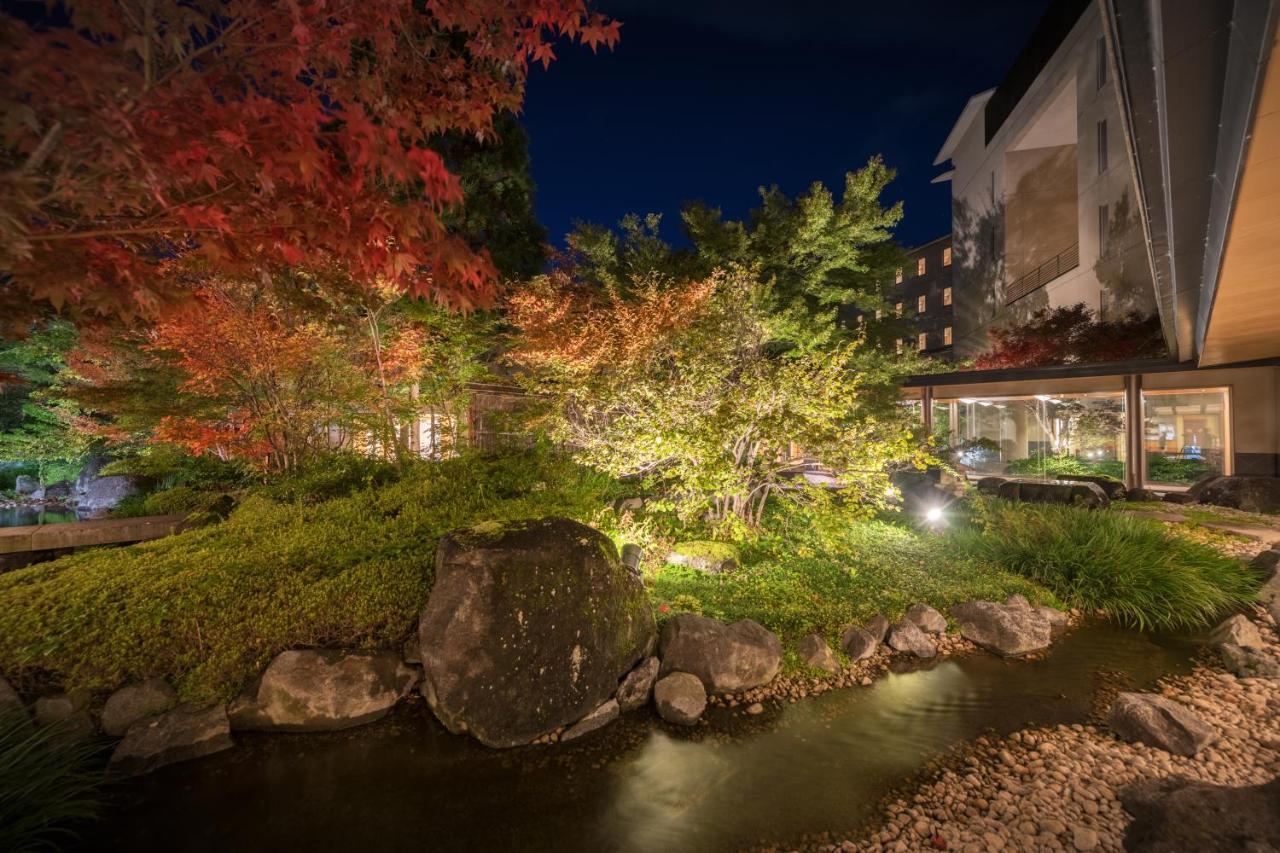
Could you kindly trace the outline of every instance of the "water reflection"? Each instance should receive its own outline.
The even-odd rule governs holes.
[[[635,714],[583,744],[497,753],[443,732],[420,703],[375,726],[334,735],[241,736],[238,749],[143,778],[117,790],[119,806],[90,846],[133,850],[166,849],[202,850],[353,849],[373,844],[378,850],[463,849],[682,851],[733,849],[765,840],[791,840],[805,832],[852,829],[873,814],[877,801],[946,749],[990,729],[1005,733],[1026,725],[1084,721],[1089,716],[1098,685],[1118,671],[1129,686],[1146,686],[1162,674],[1187,670],[1195,647],[1189,638],[1159,639],[1100,625],[1073,632],[1042,662],[1008,662],[984,655],[939,663],[930,669],[890,675],[872,688],[836,691],[753,718],[723,713],[695,732],[673,730],[646,714]]]
[[[19,506],[0,507],[0,527],[7,527],[74,522],[78,520],[75,510],[70,508],[57,506],[36,506],[25,505]]]

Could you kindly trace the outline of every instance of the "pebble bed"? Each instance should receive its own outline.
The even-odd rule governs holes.
[[[1141,745],[1122,742],[1103,725],[1075,725],[1018,731],[1007,738],[979,738],[912,790],[886,803],[877,826],[861,837],[806,845],[815,850],[874,851],[954,850],[965,851],[1121,851],[1128,818],[1116,795],[1126,785],[1146,778],[1178,776],[1224,785],[1238,786],[1265,782],[1280,774],[1280,680],[1236,677],[1222,669],[1215,653],[1209,651],[1190,674],[1159,682],[1158,692],[1183,704],[1218,731],[1220,738],[1191,759]],[[1266,612],[1256,607],[1250,615],[1268,644],[1266,652],[1280,660],[1276,624]],[[1111,698],[1100,696],[1100,714]]]

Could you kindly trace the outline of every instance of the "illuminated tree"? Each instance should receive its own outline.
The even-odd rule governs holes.
[[[1159,318],[1132,313],[1115,320],[1100,319],[1083,302],[1075,305],[1037,311],[1023,324],[989,329],[991,348],[974,360],[976,369],[995,369],[1126,360],[1161,357],[1167,354]]]

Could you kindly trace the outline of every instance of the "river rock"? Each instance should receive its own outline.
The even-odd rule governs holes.
[[[112,694],[107,700],[100,716],[100,724],[104,733],[113,737],[123,737],[130,727],[138,721],[158,714],[174,706],[177,700],[176,691],[163,679],[153,678],[142,682],[125,686]]]
[[[1127,490],[1126,500],[1130,502],[1154,502],[1161,500],[1160,494],[1148,488],[1135,488]]]
[[[1258,593],[1258,600],[1261,605],[1266,608],[1278,626],[1280,624],[1280,572],[1273,572],[1263,584]]]
[[[938,611],[927,604],[920,603],[910,606],[906,612],[905,617],[908,621],[912,622],[924,632],[928,634],[940,635],[946,633],[947,619]]]
[[[1000,486],[1006,482],[1006,478],[995,476],[985,476],[976,481],[975,486],[978,492],[982,494],[994,496],[998,494]]]
[[[1280,678],[1280,662],[1263,651],[1229,643],[1219,644],[1218,649],[1223,659],[1224,667],[1230,672],[1240,677]]]
[[[659,714],[665,721],[680,725],[694,725],[704,712],[707,704],[707,694],[702,679],[695,675],[683,672],[673,672],[659,679],[654,688],[654,701]]]
[[[905,619],[893,624],[889,629],[886,640],[887,644],[896,651],[913,653],[916,657],[927,659],[933,657],[937,654],[936,644],[914,623]]]
[[[1155,694],[1126,692],[1119,694],[1113,702],[1108,713],[1108,725],[1122,738],[1131,742],[1139,742],[1177,755],[1192,756],[1217,738],[1217,732],[1194,714],[1185,706],[1166,697]]]
[[[1266,581],[1275,576],[1280,565],[1280,552],[1273,548],[1258,553],[1250,562],[1250,566],[1261,580]]]
[[[618,719],[621,713],[619,704],[616,699],[610,699],[568,729],[560,738],[561,742],[571,741],[602,728]]]
[[[1110,501],[1103,489],[1091,482],[1074,482],[1062,480],[1010,479],[998,486],[997,495],[1002,499],[1036,503],[1050,503],[1071,505],[1089,508],[1105,508],[1110,505]]]
[[[1216,627],[1210,635],[1210,644],[1217,646],[1228,644],[1250,649],[1261,649],[1265,645],[1261,635],[1256,626],[1243,615],[1237,614],[1225,620]]]
[[[1053,639],[1049,620],[1028,607],[1002,605],[987,601],[970,601],[951,608],[951,615],[958,623],[962,637],[1000,656],[1015,657],[1032,653],[1048,647]]]
[[[84,491],[77,496],[77,509],[82,511],[97,512],[114,508],[124,499],[139,493],[141,489],[140,479],[125,475],[112,475],[93,478],[87,485]]]
[[[434,585],[418,626],[424,670],[423,693],[438,718],[452,733],[468,732],[487,746],[502,747],[522,745],[567,724],[575,723],[613,697],[622,678],[652,651],[656,632],[652,610],[642,582],[620,562],[614,544],[604,535],[572,519],[552,518],[499,525],[483,525],[447,534],[437,549]]]
[[[1067,614],[1054,608],[1044,605],[1036,605],[1031,609],[1049,624],[1051,639],[1057,639],[1065,633],[1069,625],[1069,619]]]
[[[807,665],[831,673],[837,673],[840,669],[840,664],[824,637],[819,633],[815,632],[804,637],[797,646],[797,652]]]
[[[767,684],[776,676],[781,666],[782,648],[777,636],[752,620],[745,619],[728,625],[700,615],[687,613],[674,616],[664,625],[659,642],[659,654],[662,659],[662,673],[685,672],[698,676],[710,693],[736,692]]]
[[[1121,803],[1133,818],[1125,830],[1124,849],[1133,853],[1226,853],[1230,852],[1280,850],[1280,777],[1260,785],[1237,787],[1221,786],[1179,777],[1142,780],[1121,789],[1118,794]]]
[[[32,497],[38,492],[42,491],[39,478],[31,475],[17,475],[15,479],[15,491],[17,495],[25,497]]]
[[[876,614],[867,623],[864,628],[869,634],[875,638],[877,644],[883,643],[887,635],[890,624],[889,620],[882,614]]]
[[[1215,477],[1206,482],[1194,496],[1197,502],[1239,509],[1259,513],[1274,513],[1280,511],[1280,477],[1232,475]]]
[[[50,484],[44,488],[43,493],[44,499],[50,501],[59,501],[68,499],[72,496],[73,486],[69,481],[65,480]]]
[[[874,655],[880,645],[880,641],[864,628],[857,626],[849,626],[842,635],[842,650],[855,662],[869,658]]]
[[[142,720],[131,726],[111,757],[110,764],[114,771],[123,775],[136,775],[149,772],[165,765],[201,757],[233,747],[228,718],[224,707],[220,705],[211,708],[201,709],[183,706],[160,715]]]
[[[10,713],[26,713],[25,707],[20,697],[7,680],[0,676],[0,715],[6,715]]]
[[[276,655],[257,684],[230,707],[230,723],[237,730],[321,731],[345,729],[371,722],[382,717],[402,698],[408,694],[418,679],[417,671],[404,663],[395,651],[355,652],[336,650],[289,650]]]
[[[650,656],[634,668],[624,679],[617,692],[616,698],[623,714],[643,706],[648,702],[660,669],[660,660],[655,656]]]
[[[36,722],[41,726],[58,726],[59,734],[65,737],[78,740],[94,737],[96,729],[89,711],[90,693],[78,690],[38,698],[34,704],[34,714]]]

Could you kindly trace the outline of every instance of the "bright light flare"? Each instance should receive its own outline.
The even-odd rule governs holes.
[[[925,514],[925,520],[931,523],[937,523],[941,521],[943,516],[942,508],[938,507],[930,507]]]

